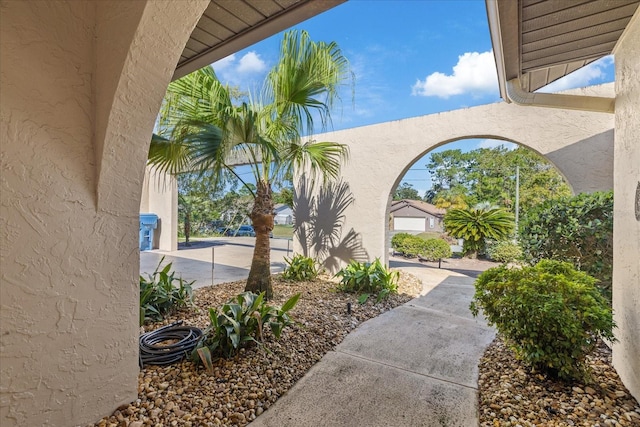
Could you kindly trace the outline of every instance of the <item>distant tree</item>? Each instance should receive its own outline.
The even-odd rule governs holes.
[[[465,209],[469,207],[466,196],[463,194],[456,194],[452,192],[444,192],[436,197],[433,203],[436,207],[443,209]]]
[[[552,165],[541,156],[531,150],[521,146],[513,150],[501,146],[496,148],[472,150],[464,153],[460,150],[448,150],[431,154],[429,162],[426,166],[430,173],[433,187],[426,195],[430,202],[442,208],[462,208],[482,202],[486,202],[503,207],[511,212],[515,212],[516,174],[516,167],[519,167],[519,182],[520,210],[527,210],[548,199],[554,199],[570,195],[571,191],[561,175]]]
[[[286,205],[291,208],[293,208],[293,187],[281,187],[278,191],[273,193],[274,201],[277,204],[282,204]]]
[[[393,200],[401,200],[405,199],[412,200],[421,200],[418,191],[410,184],[405,182],[399,185],[394,193]]]
[[[473,258],[477,257],[478,253],[484,249],[487,239],[502,240],[508,238],[513,231],[515,226],[514,218],[512,214],[501,208],[487,210],[470,208],[472,209],[451,209],[444,215],[444,229],[451,237],[464,239],[463,252],[468,256]]]

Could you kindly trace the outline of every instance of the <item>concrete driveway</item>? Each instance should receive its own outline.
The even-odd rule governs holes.
[[[255,241],[255,237],[219,237],[215,238],[205,238],[194,240],[189,248],[180,243],[178,251],[164,251],[156,250],[140,252],[140,273],[146,276],[147,273],[152,273],[164,256],[163,266],[171,262],[173,271],[187,281],[195,280],[194,289],[200,287],[246,279],[248,277]],[[271,271],[275,273],[283,271],[285,264],[284,257],[293,255],[291,241],[286,239],[271,238]]]

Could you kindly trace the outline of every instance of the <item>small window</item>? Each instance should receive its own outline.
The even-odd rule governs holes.
[[[429,224],[430,228],[434,228],[435,227],[435,223],[434,218],[429,218]]]

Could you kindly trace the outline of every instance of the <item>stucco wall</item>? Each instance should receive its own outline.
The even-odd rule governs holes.
[[[314,136],[314,140],[339,142],[349,145],[350,159],[342,167],[341,178],[348,183],[355,201],[346,209],[343,230],[353,229],[361,238],[370,259],[377,257],[387,261],[388,217],[392,191],[415,161],[437,146],[460,139],[471,138],[494,138],[512,141],[528,147],[543,155],[553,163],[565,177],[575,193],[611,189],[613,185],[613,133],[614,119],[613,114],[519,106],[504,102],[345,130]],[[593,88],[587,93],[600,93],[608,91],[609,87]],[[297,241],[294,250],[301,252],[301,245]]]
[[[614,180],[614,259],[613,282],[613,304],[615,319],[618,325],[616,334],[619,341],[613,346],[613,363],[622,380],[636,399],[640,400],[640,11],[637,11],[625,34],[614,51],[616,75],[615,152],[614,168],[616,172]]]
[[[159,221],[158,227],[154,233],[154,249],[158,249],[168,251],[173,251],[177,250],[178,244],[177,234],[178,230],[178,201],[177,180],[170,175],[158,172],[151,167],[147,166],[144,177],[140,207],[140,213],[153,213],[158,215]]]
[[[138,213],[144,165],[153,124],[163,95],[181,51],[208,0],[186,2],[58,1],[3,2],[0,8],[0,39],[2,46],[0,61],[0,128],[2,169],[0,188],[1,285],[0,290],[1,359],[0,422],[4,426],[54,426],[87,424],[113,411],[118,405],[135,399],[137,391],[138,285]]]

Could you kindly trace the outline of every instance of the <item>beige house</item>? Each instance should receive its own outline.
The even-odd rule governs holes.
[[[137,397],[138,333],[139,214],[148,147],[160,103],[170,81],[338,4],[340,0],[233,1],[233,11],[225,8],[230,2],[215,0],[1,1],[0,6],[0,366],[0,425],[5,426],[45,426],[84,425],[98,419]],[[518,102],[555,104],[564,108],[605,108],[615,115],[615,236],[613,291],[619,342],[613,348],[615,367],[634,396],[640,399],[640,265],[640,201],[640,20],[636,1],[593,2],[584,7],[622,14],[609,22],[620,22],[621,29],[601,32],[598,10],[589,10],[579,22],[587,25],[574,33],[565,50],[552,45],[565,42],[566,37],[550,37],[535,50],[522,36],[536,30],[534,25],[555,20],[526,19],[530,11],[573,18],[582,10],[557,10],[564,2],[487,1],[503,96]],[[530,93],[535,71],[542,70],[551,79],[612,52],[616,63],[616,96],[608,100],[542,98]],[[612,35],[612,40],[581,50],[577,48],[601,39],[592,33]],[[537,51],[548,52],[550,64],[530,54]],[[577,59],[570,52],[582,52]]]
[[[392,201],[390,211],[392,231],[424,232],[427,231],[434,232],[443,232],[443,218],[446,211],[426,202],[417,200],[404,200]]]

